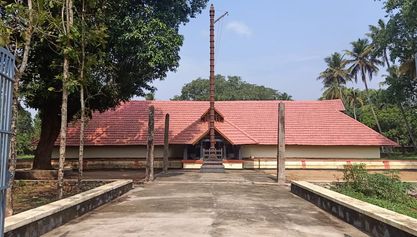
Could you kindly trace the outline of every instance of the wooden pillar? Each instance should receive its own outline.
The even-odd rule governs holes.
[[[169,152],[169,125],[170,115],[168,114],[166,114],[165,119],[164,137],[164,145],[163,162],[163,172],[166,173],[168,172],[168,168],[169,162],[168,158]]]
[[[153,181],[154,179],[154,106],[150,106],[149,109],[148,131],[147,151],[146,164],[146,176],[145,180],[148,182],[149,181]]]
[[[278,108],[278,142],[277,146],[278,150],[277,155],[277,180],[278,184],[284,184],[286,180],[285,179],[285,104],[282,102],[280,102]]]
[[[183,153],[183,160],[188,160],[188,145],[185,145]]]

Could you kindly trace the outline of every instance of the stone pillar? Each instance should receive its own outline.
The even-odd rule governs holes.
[[[277,143],[278,148],[277,157],[277,180],[278,184],[284,184],[286,180],[285,179],[285,104],[282,102],[280,102],[278,108],[278,145]]]

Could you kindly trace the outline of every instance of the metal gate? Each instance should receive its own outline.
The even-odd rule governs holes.
[[[12,101],[12,93],[15,63],[15,59],[13,55],[7,50],[3,48],[0,48],[0,236],[3,236],[4,229],[5,209],[5,205],[6,193],[8,185],[8,162],[11,130],[11,117],[12,113],[11,109]]]

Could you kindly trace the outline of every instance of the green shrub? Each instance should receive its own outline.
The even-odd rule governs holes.
[[[402,182],[396,172],[387,172],[383,174],[371,174],[367,172],[365,164],[361,164],[359,165],[351,165],[345,166],[343,173],[343,178],[345,182],[337,184],[333,189],[341,193],[391,210],[417,218],[417,199],[416,199],[408,194],[414,187],[408,183]]]

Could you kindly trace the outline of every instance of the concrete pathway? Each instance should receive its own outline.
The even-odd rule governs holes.
[[[159,177],[154,183],[136,188],[124,196],[113,202],[44,235],[48,237],[84,237],[98,237],[174,236],[186,237],[191,236],[281,236],[335,236],[346,237],[367,236],[355,228],[324,212],[300,198],[291,194],[288,187],[277,186],[273,181],[271,176],[253,171],[230,171],[224,174],[201,174],[197,172],[172,172],[163,177]]]

